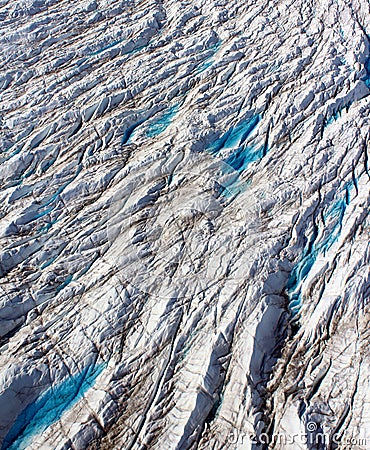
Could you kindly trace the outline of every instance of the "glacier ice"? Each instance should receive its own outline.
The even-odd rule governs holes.
[[[0,147],[0,445],[2,449],[261,449],[370,448],[369,292],[369,195],[370,3],[364,0],[280,1],[170,0],[1,0]]]

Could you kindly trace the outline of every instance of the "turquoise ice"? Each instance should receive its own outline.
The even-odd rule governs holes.
[[[307,277],[319,254],[325,254],[338,239],[342,229],[342,224],[346,209],[350,201],[350,194],[355,182],[347,182],[344,188],[344,195],[333,203],[323,215],[324,223],[328,225],[328,232],[324,233],[323,239],[318,243],[316,243],[318,235],[318,228],[315,224],[312,235],[306,246],[301,259],[294,267],[288,280],[286,287],[290,300],[289,305],[294,316],[300,309],[302,301],[301,294],[301,290],[302,284]]]
[[[26,450],[32,440],[33,436],[41,433],[58,420],[60,419],[63,414],[81,399],[84,395],[94,384],[97,378],[104,369],[105,364],[90,365],[77,375],[72,376],[60,384],[50,388],[43,393],[23,410],[17,418],[4,440],[1,449],[4,450]]]
[[[149,137],[153,137],[157,136],[167,129],[167,128],[171,123],[173,119],[177,113],[179,109],[179,105],[177,104],[168,109],[168,110],[159,116],[159,118],[150,123],[146,131],[146,135]]]
[[[213,143],[208,149],[209,152],[215,155],[217,155],[221,150],[231,148],[240,147],[250,135],[254,130],[257,126],[260,120],[260,115],[256,115],[240,123],[236,126],[232,127]]]

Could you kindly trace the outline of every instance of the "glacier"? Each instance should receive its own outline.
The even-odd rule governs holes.
[[[370,73],[370,4],[368,0],[192,0],[1,0],[0,143],[0,449],[156,449],[160,450],[211,449],[370,449],[369,299],[370,295],[369,199]]]

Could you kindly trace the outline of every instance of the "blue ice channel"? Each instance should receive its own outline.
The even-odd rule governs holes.
[[[175,105],[171,107],[165,112],[156,120],[150,123],[146,131],[147,137],[153,137],[157,136],[166,130],[179,110],[179,104],[175,104]]]
[[[145,122],[145,119],[143,119],[133,124],[126,129],[123,136],[121,141],[121,145],[129,144],[130,143],[136,129],[137,128],[143,123]]]
[[[196,68],[195,73],[196,74],[198,74],[204,71],[208,68],[214,63],[214,59],[212,58],[217,52],[221,46],[222,45],[222,41],[220,40],[215,44],[211,47],[208,50],[212,51],[212,55],[207,58]]]
[[[121,39],[119,40],[113,41],[113,42],[91,53],[91,56],[94,56],[103,52],[104,51],[114,47],[115,46],[123,42],[124,40],[125,39]]]
[[[327,118],[325,118],[324,123],[324,127],[326,127],[331,124],[339,118],[341,114],[341,110],[336,110],[332,115]]]
[[[265,155],[267,151],[266,147],[257,148],[254,146],[246,146],[245,142],[257,126],[260,120],[260,115],[255,115],[234,127],[232,127],[206,149],[206,151],[215,156],[219,155],[223,149],[232,149],[233,151],[226,157],[221,160],[226,164],[222,168],[222,175],[231,175],[235,173],[236,177],[230,177],[230,182],[222,185],[222,194],[226,197],[240,193],[243,189],[243,184],[239,182],[239,175],[253,162],[262,159]]]
[[[301,286],[308,275],[319,254],[325,254],[338,239],[341,233],[343,220],[347,206],[349,205],[351,198],[351,191],[354,186],[354,181],[346,183],[344,190],[344,196],[334,202],[324,215],[324,224],[331,221],[332,225],[329,232],[319,244],[315,244],[318,234],[318,227],[315,225],[313,233],[305,248],[302,258],[293,269],[287,282],[286,288],[290,301],[289,305],[294,317],[299,311],[302,303],[301,292]]]
[[[257,126],[260,120],[260,115],[255,115],[250,118],[242,122],[236,126],[231,128],[227,131],[210,146],[208,147],[207,151],[214,155],[218,155],[223,149],[234,148],[239,148],[243,145],[245,141],[251,134]]]
[[[264,155],[264,148],[262,147],[258,149],[252,146],[247,147],[241,146],[226,158],[223,161],[230,166],[239,173],[241,173],[248,167],[250,163],[261,159]]]
[[[302,259],[295,265],[287,282],[286,288],[290,301],[289,306],[294,317],[298,313],[301,305],[301,286],[303,282],[307,277],[307,276],[315,262],[319,251],[315,245],[315,241],[318,235],[318,227],[315,225],[313,233],[305,248]]]
[[[93,364],[85,368],[82,372],[75,376],[72,376],[65,381],[58,385],[50,388],[43,393],[23,410],[18,417],[2,443],[1,450],[23,450],[27,449],[31,442],[33,437],[43,432],[50,426],[62,417],[65,412],[76,404],[94,384],[97,378],[106,366],[106,363],[97,365]]]
[[[342,224],[346,209],[349,204],[351,200],[351,192],[354,186],[354,182],[351,181],[345,184],[344,191],[344,196],[336,201],[328,210],[324,215],[324,223],[330,222],[334,223],[329,234],[325,238],[322,243],[320,248],[321,252],[325,255],[326,251],[330,249],[330,248],[338,239],[342,230]]]
[[[342,112],[345,108],[348,112],[350,105],[351,107],[352,102],[347,102],[345,105],[339,108],[332,113],[329,117],[325,117],[324,122],[324,127],[326,127],[331,124],[335,121],[342,115]]]
[[[198,74],[205,71],[208,68],[214,63],[214,60],[212,59],[208,59],[204,61],[197,67],[195,73]]]
[[[366,77],[364,81],[365,81],[366,86],[370,89],[370,59],[369,57],[365,63]]]

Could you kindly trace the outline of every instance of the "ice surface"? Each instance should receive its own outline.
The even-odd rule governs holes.
[[[329,438],[325,448],[334,448],[334,433],[340,433],[342,443],[357,449],[368,446],[350,439],[368,438],[370,418],[368,339],[369,267],[369,108],[370,14],[368,1],[268,2],[195,0],[185,1],[60,0],[36,1],[1,1],[0,126],[0,447],[5,448],[50,449],[266,449],[259,441],[284,436],[272,449],[305,449],[304,432],[314,437],[321,431]]]

